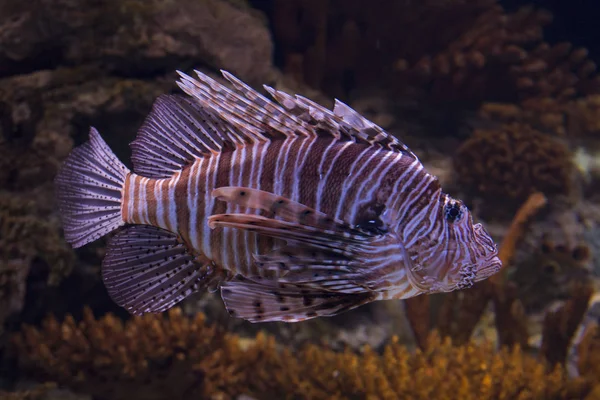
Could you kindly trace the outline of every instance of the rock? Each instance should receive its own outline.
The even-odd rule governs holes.
[[[265,20],[255,11],[251,11],[240,2],[233,3],[221,0],[190,0],[168,1],[113,0],[98,2],[83,2],[79,0],[40,0],[34,9],[21,1],[11,0],[0,6],[0,76],[17,73],[23,69],[29,70],[52,67],[66,63],[73,64],[96,63],[109,70],[129,75],[149,75],[184,67],[204,64],[214,68],[225,68],[251,83],[261,83],[271,69],[272,43]]]

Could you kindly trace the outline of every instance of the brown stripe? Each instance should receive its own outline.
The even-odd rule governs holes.
[[[162,179],[159,183],[161,190],[161,197],[159,200],[161,204],[162,208],[162,219],[164,223],[163,229],[171,230],[170,224],[169,213],[170,209],[169,190],[169,182],[175,177],[168,179]]]
[[[263,168],[261,176],[259,177],[261,190],[269,192],[273,192],[274,182],[274,177],[276,165],[281,148],[284,142],[283,140],[279,140],[271,143],[265,155],[263,162]]]
[[[147,204],[148,210],[148,216],[151,226],[158,226],[157,221],[156,215],[157,207],[157,200],[154,191],[156,185],[157,179],[150,179],[146,185],[146,194],[148,205]]]
[[[319,171],[318,169],[325,152],[335,138],[325,138],[317,140],[310,150],[306,155],[307,158],[300,173],[299,192],[299,202],[307,206],[312,208],[316,207],[316,199],[318,183],[320,179]]]
[[[324,176],[330,171],[323,193],[323,198],[321,204],[321,208],[324,213],[331,215],[335,215],[338,203],[341,199],[340,196],[343,184],[347,178],[353,163],[364,151],[368,151],[367,146],[358,144],[347,147],[341,156],[332,164],[333,160],[339,151],[342,151],[343,142],[337,145],[327,154],[323,169]]]

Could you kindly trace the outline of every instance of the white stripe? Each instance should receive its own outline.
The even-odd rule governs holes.
[[[278,195],[284,195],[283,189],[283,178],[285,173],[288,160],[289,154],[291,148],[294,143],[298,138],[294,136],[290,139],[285,140],[280,150],[280,152],[277,156],[275,172],[274,177],[274,188],[273,192]]]
[[[135,188],[136,190],[135,183],[135,177],[138,175],[130,174],[129,177],[129,187],[130,191],[129,195],[128,210],[129,220],[132,221],[134,220],[135,205],[136,201]]]
[[[198,240],[198,228],[196,223],[198,202],[197,201],[199,188],[198,187],[198,177],[201,166],[203,162],[204,158],[196,158],[191,166],[188,179],[187,201],[189,213],[189,220],[188,224],[190,241],[194,249],[200,250]]]
[[[162,228],[166,228],[166,222],[164,218],[164,202],[162,190],[162,184],[166,179],[158,179],[156,182],[154,191],[155,197],[157,201],[156,214],[157,225]]]
[[[168,188],[169,204],[168,202],[169,217],[169,221],[171,229],[174,233],[177,232],[177,202],[175,196],[175,191],[179,180],[181,176],[181,171],[177,171],[174,175],[169,181]]]

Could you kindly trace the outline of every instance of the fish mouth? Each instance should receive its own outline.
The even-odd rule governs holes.
[[[478,265],[477,271],[476,271],[474,279],[475,282],[481,281],[488,278],[493,275],[499,272],[502,267],[502,262],[498,256],[494,255],[488,259]]]

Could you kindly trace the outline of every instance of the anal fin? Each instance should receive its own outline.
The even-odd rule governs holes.
[[[110,240],[102,267],[103,279],[111,298],[118,304],[134,314],[142,314],[148,312],[161,312],[170,308],[191,294],[212,283],[220,277],[214,267],[209,263],[197,263],[194,257],[174,233],[158,228],[142,225],[135,225],[122,230]]]
[[[274,321],[297,322],[318,317],[331,316],[350,310],[373,300],[373,293],[367,292],[352,294],[328,292],[302,287],[302,285],[286,284],[267,279],[255,280],[239,277],[224,284],[221,288],[221,295],[228,311],[232,316],[242,318],[252,322],[265,322]]]

